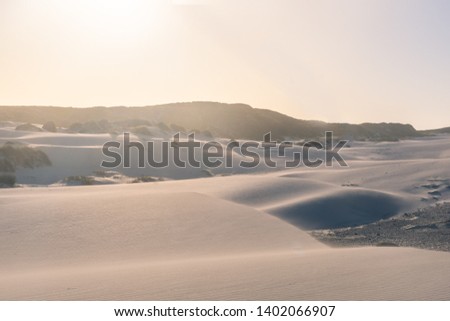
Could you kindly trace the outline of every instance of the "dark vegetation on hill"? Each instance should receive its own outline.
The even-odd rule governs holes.
[[[244,104],[228,104],[212,102],[191,102],[141,107],[106,107],[74,108],[27,106],[0,106],[0,121],[11,121],[29,123],[45,124],[51,121],[55,126],[45,126],[47,130],[53,130],[57,127],[66,127],[70,132],[89,133],[102,133],[113,132],[120,128],[136,128],[141,134],[152,135],[151,131],[146,131],[145,126],[156,126],[163,130],[188,131],[202,132],[210,136],[244,139],[261,140],[264,134],[271,131],[272,137],[279,140],[288,139],[310,139],[324,136],[324,131],[332,130],[336,136],[358,140],[383,140],[393,141],[423,135],[423,133],[416,131],[413,126],[407,124],[391,123],[375,123],[352,124],[330,123],[296,119],[274,111],[254,108]]]
[[[15,185],[15,172],[17,168],[33,168],[45,166],[51,166],[51,162],[46,154],[42,151],[25,146],[7,142],[0,147],[0,187],[10,187]]]
[[[25,124],[18,125],[16,128],[16,130],[21,131],[38,132],[44,131],[42,129],[34,125],[29,123],[25,123]]]
[[[418,131],[422,134],[427,135],[446,134],[449,134],[450,132],[450,127],[447,127],[443,128],[430,130],[426,130]]]
[[[50,166],[51,163],[48,157],[43,151],[25,146],[18,144],[11,143],[7,142],[2,146],[0,146],[0,160],[4,166],[0,167],[0,171],[8,172],[9,171],[14,171],[17,167],[28,168],[33,168],[45,166]]]

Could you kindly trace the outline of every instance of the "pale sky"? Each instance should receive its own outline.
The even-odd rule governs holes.
[[[409,122],[419,129],[450,126],[450,0],[420,0],[183,0],[0,0],[0,105],[46,105],[83,107],[92,106],[139,106],[174,102],[203,100],[246,103],[258,108],[268,108],[302,119],[314,119],[335,122]]]

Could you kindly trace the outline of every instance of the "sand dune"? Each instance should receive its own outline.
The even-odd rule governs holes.
[[[109,299],[114,300],[171,299],[243,299],[313,300],[366,299],[450,299],[450,253],[402,248],[373,248],[341,249],[329,248],[311,237],[304,229],[358,225],[399,214],[407,210],[450,199],[448,160],[445,150],[432,155],[429,145],[436,144],[435,148],[449,148],[450,137],[394,143],[356,143],[345,151],[350,166],[346,168],[299,168],[285,171],[260,169],[246,174],[151,183],[72,187],[58,186],[26,187],[2,190],[0,196],[0,299]],[[53,163],[51,167],[18,171],[18,179],[42,184],[78,170],[92,171],[98,166],[98,146],[106,137],[99,135],[78,135],[39,133],[7,137],[39,147],[47,152]],[[168,168],[176,178],[185,178],[178,171]]]
[[[216,257],[211,256],[196,259],[165,261],[130,261],[113,264],[99,264],[14,272],[0,277],[1,288],[9,290],[1,293],[1,299],[91,300],[292,300],[449,300],[448,272],[450,265],[450,254],[413,249],[367,248],[352,249],[310,251],[301,253],[291,252],[269,252],[258,255],[251,254]]]
[[[193,190],[214,183],[226,187],[225,181],[231,181],[232,177],[180,181],[127,185],[14,189],[5,191],[1,195],[1,234],[0,251],[2,255],[0,286],[0,299],[128,299],[132,300],[149,299],[327,299],[449,299],[449,287],[450,253],[398,248],[331,249],[324,246],[299,229],[262,211],[197,192],[179,192],[188,186]]]
[[[317,229],[343,227],[360,225],[369,223],[390,217],[398,213],[407,204],[407,200],[391,194],[369,190],[352,188],[343,191],[333,192],[329,194],[323,193],[315,197],[309,197],[306,199],[300,199],[285,205],[267,208],[266,211],[275,215],[292,224],[302,228],[313,229]]]
[[[0,267],[2,271],[12,269],[17,270],[41,266],[52,266],[94,263],[109,261],[125,262],[129,260],[154,260],[227,255],[239,253],[271,251],[293,249],[309,249],[323,246],[307,234],[268,214],[230,202],[215,199],[199,193],[187,192],[182,193],[148,192],[145,185],[140,185],[140,189],[105,186],[39,189],[17,194],[15,190],[9,191],[1,195],[2,205],[0,250],[4,262]]]

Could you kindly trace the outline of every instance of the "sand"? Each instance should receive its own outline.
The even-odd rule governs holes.
[[[2,140],[16,140],[45,150],[54,164],[50,168],[18,171],[18,179],[25,187],[0,190],[0,300],[305,300],[450,300],[450,253],[408,248],[365,247],[340,249],[328,247],[310,236],[305,230],[320,228],[349,226],[369,223],[450,198],[450,190],[444,184],[450,176],[450,136],[445,136],[392,143],[355,142],[344,154],[350,166],[346,168],[302,168],[287,170],[265,170],[260,168],[246,174],[147,183],[68,187],[52,185],[68,174],[72,175],[81,167],[86,176],[98,167],[99,149],[106,137],[99,135],[75,135],[55,133],[22,133],[3,128],[1,134]],[[200,171],[191,171],[187,174],[168,168],[164,173],[170,173],[173,179],[200,176]],[[440,197],[434,200],[430,193],[429,180],[441,180]],[[50,186],[27,187],[30,183]]]

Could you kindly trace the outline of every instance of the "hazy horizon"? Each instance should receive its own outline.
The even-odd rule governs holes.
[[[284,1],[162,0],[130,0],[64,1],[48,0],[37,2],[4,0],[0,2],[0,35],[3,45],[0,55],[0,105],[81,106],[144,106],[189,101],[211,101],[248,104],[256,108],[271,109],[296,118],[348,123],[381,122],[411,123],[417,129],[449,127],[450,49],[449,19],[450,3],[443,1],[329,1]]]
[[[138,106],[116,105],[104,106],[106,105],[86,106],[67,106],[45,105],[0,105],[0,107],[22,107],[27,108],[40,107],[63,108],[77,108],[81,109],[98,108],[119,108],[123,107],[128,108],[141,108],[163,106],[167,105],[167,106],[179,104],[183,105],[193,103],[209,103],[213,104],[238,105],[248,105],[253,108],[257,109],[274,111],[286,116],[301,120],[313,122],[323,122],[323,119],[312,119],[292,116],[292,115],[282,112],[284,111],[262,108],[256,107],[248,104],[237,102],[227,102],[205,101],[191,101],[189,102],[179,101],[177,102],[173,102],[154,104],[150,104]],[[392,122],[387,120],[376,122],[367,121],[357,122],[336,122],[332,120],[326,123],[331,124],[344,124],[361,125],[367,123],[379,124],[383,123],[387,123],[408,125],[412,125],[416,130],[421,131],[440,129],[446,128],[450,127],[450,122],[446,125],[440,127],[426,128],[418,128],[413,124],[405,122],[397,121],[399,122]],[[212,105],[211,108],[215,108]]]

